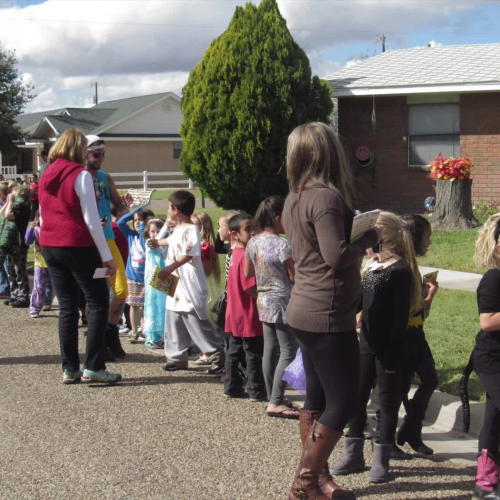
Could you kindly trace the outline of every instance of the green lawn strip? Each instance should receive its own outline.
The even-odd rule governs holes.
[[[480,273],[486,272],[476,266],[473,259],[475,246],[475,242],[477,237],[477,230],[456,230],[452,231],[434,230],[432,234],[432,243],[426,256],[419,259],[419,264],[426,266],[465,272]]]
[[[474,346],[475,337],[479,329],[479,317],[477,307],[476,294],[472,292],[444,289],[440,289],[433,302],[430,314],[425,324],[426,336],[434,356],[439,377],[439,390],[458,396],[460,396],[460,382],[461,376]],[[474,372],[469,381],[469,390],[470,400],[485,401],[485,390]]]

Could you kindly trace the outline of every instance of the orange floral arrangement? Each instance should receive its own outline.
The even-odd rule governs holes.
[[[468,158],[462,157],[458,158],[452,157],[445,159],[440,152],[438,157],[434,161],[430,162],[431,172],[430,177],[438,179],[453,181],[470,179],[472,167],[472,161]]]

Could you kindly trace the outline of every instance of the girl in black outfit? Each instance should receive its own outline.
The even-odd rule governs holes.
[[[472,356],[474,369],[486,390],[486,407],[483,426],[479,439],[476,484],[473,491],[473,499],[481,499],[496,500],[500,499],[500,491],[498,490],[499,470],[497,463],[499,459],[500,431],[500,240],[500,214],[496,214],[488,219],[478,237],[476,244],[476,261],[478,265],[488,270],[484,275],[478,287],[477,294],[481,329],[476,338],[475,348]]]
[[[433,455],[433,450],[424,444],[421,437],[422,429],[422,421],[433,393],[438,388],[438,378],[434,360],[423,329],[425,319],[428,315],[432,301],[438,289],[438,284],[424,282],[422,288],[423,308],[411,317],[408,324],[407,337],[408,344],[407,385],[406,394],[409,390],[413,376],[416,372],[420,379],[420,384],[412,399],[405,404],[407,413],[397,435],[397,443],[402,446],[406,441],[416,452],[428,455]],[[412,236],[416,256],[425,256],[431,243],[432,229],[430,223],[423,217],[419,215],[408,215],[403,217],[405,228]]]
[[[332,474],[343,475],[365,469],[363,451],[367,404],[376,377],[379,385],[380,417],[379,433],[374,442],[374,460],[369,477],[371,483],[381,483],[389,480],[388,470],[398,418],[398,411],[402,401],[405,383],[405,355],[408,318],[422,309],[422,288],[411,236],[405,229],[401,218],[392,213],[382,211],[377,222],[383,227],[382,242],[376,250],[377,258],[370,261],[363,272],[363,297],[362,330],[360,346],[361,360],[359,402],[356,414],[349,422],[349,435],[344,438],[344,456],[332,469]]]

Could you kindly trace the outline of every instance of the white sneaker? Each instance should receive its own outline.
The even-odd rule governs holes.
[[[209,360],[207,356],[204,354],[203,354],[196,360],[194,362],[195,365],[210,365],[212,364]]]
[[[39,313],[30,313],[30,317],[34,319],[38,318],[40,317]]]
[[[130,331],[129,327],[123,326],[119,329],[119,334],[121,335],[125,335],[129,333]]]

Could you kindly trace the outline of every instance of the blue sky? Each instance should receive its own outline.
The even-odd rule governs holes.
[[[28,111],[38,111],[64,106],[89,106],[93,95],[92,82],[98,81],[101,99],[105,100],[168,91],[180,93],[189,73],[203,55],[211,40],[224,31],[237,5],[243,5],[245,0],[127,0],[0,0],[0,43],[4,48],[16,50],[19,70],[24,74],[24,79],[34,84],[37,97],[29,106]],[[324,77],[352,62],[381,52],[381,43],[375,43],[376,36],[385,34],[387,50],[424,46],[433,40],[438,46],[500,42],[495,20],[500,19],[500,0],[278,0],[279,7],[295,39],[307,51],[314,72]]]

